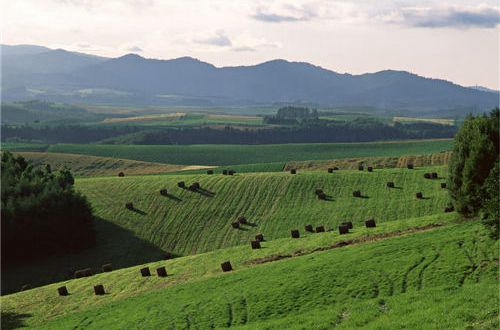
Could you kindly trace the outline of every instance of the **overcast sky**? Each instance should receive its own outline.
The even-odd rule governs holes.
[[[182,0],[172,1],[149,0],[1,0],[2,44],[34,44],[114,57],[133,52],[145,57],[167,59],[185,56],[191,56],[218,66],[250,65],[277,58],[309,62],[331,70],[356,74],[387,69],[405,70],[425,76],[446,79],[466,86],[479,85],[499,89],[499,52],[500,8],[498,0],[484,1],[441,0],[405,1],[337,0],[271,1],[229,0],[221,1]]]

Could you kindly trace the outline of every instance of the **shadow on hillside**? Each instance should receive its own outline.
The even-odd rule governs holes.
[[[199,193],[202,195],[209,197],[213,197],[215,194],[216,193],[203,188],[200,188],[195,191]]]
[[[135,212],[141,215],[147,215],[147,213],[139,209],[134,207],[134,208],[131,209],[131,211]]]
[[[174,195],[170,194],[165,194],[167,195],[162,195],[168,198],[177,202],[181,202],[182,200],[182,199]]]
[[[16,329],[24,327],[25,327],[25,323],[24,319],[28,318],[32,316],[31,314],[19,314],[12,312],[6,312],[2,311],[1,314],[1,330]]]
[[[2,267],[1,277],[2,281],[2,294],[6,294],[20,291],[22,285],[29,284],[32,288],[60,281],[72,279],[75,271],[89,267],[96,273],[101,273],[102,264],[112,263],[114,270],[154,261],[164,260],[166,252],[153,244],[136,236],[133,232],[99,217],[95,222],[96,236],[96,246],[76,253],[70,253],[49,257],[45,259],[23,262]]]

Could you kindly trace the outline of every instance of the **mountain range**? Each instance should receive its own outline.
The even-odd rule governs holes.
[[[282,103],[294,103],[338,107],[369,107],[389,111],[399,111],[417,114],[462,113],[486,111],[499,105],[499,92],[477,87],[464,87],[445,80],[428,78],[404,71],[387,70],[359,75],[341,74],[304,62],[291,62],[279,59],[249,66],[220,67],[189,57],[184,57],[168,60],[150,59],[134,54],[129,54],[116,58],[109,58],[31,45],[1,45],[2,67],[2,98],[7,101],[38,99],[62,102],[127,104],[221,105],[258,105]]]

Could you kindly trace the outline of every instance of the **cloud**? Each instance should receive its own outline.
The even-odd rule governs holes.
[[[143,49],[137,46],[131,46],[133,47],[129,47],[125,50],[132,52],[143,52]]]
[[[271,23],[296,22],[308,21],[318,16],[313,6],[308,6],[304,5],[300,7],[298,7],[291,5],[287,5],[276,9],[262,8],[264,7],[257,8],[256,12],[250,16],[255,19],[262,22]]]
[[[257,49],[254,48],[249,46],[242,46],[240,47],[233,47],[232,50],[236,52],[253,52],[257,50]]]
[[[402,8],[397,15],[388,21],[399,23],[413,27],[428,28],[443,28],[447,27],[452,28],[495,28],[500,22],[500,9],[493,7],[481,7],[477,8]]]
[[[198,38],[194,39],[194,42],[201,44],[211,45],[214,46],[221,47],[225,47],[232,46],[232,42],[231,40],[226,34],[223,30],[218,30],[215,35],[203,38]]]

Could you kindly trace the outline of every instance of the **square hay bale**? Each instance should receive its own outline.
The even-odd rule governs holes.
[[[125,205],[126,209],[131,210],[135,209],[134,208],[133,203],[131,202],[127,202]]]
[[[369,166],[368,168],[367,166],[367,170],[368,172],[372,172],[373,171],[373,167]]]
[[[300,236],[300,234],[298,230],[291,230],[291,237],[294,238],[299,238]]]
[[[319,198],[317,199],[326,200],[326,196],[327,197],[325,193],[323,192],[322,192],[316,196]]]
[[[340,225],[339,228],[339,234],[341,235],[349,233],[349,227],[345,225]]]
[[[229,170],[228,173],[228,175],[232,176],[233,175],[237,172],[234,170]]]
[[[353,197],[361,197],[361,191],[359,190],[355,190],[357,191],[353,191]]]
[[[424,178],[427,179],[431,179],[431,173],[424,173]]]
[[[156,271],[158,276],[161,277],[167,277],[167,272],[165,267],[163,266],[156,269]]]
[[[350,229],[354,228],[353,227],[352,221],[345,221],[347,222],[343,222],[340,224],[346,226]]]
[[[260,241],[256,240],[257,241],[251,241],[251,245],[252,249],[260,249],[261,247]]]
[[[246,224],[248,223],[246,218],[244,216],[240,216],[239,218],[238,216],[238,222],[241,224]]]
[[[445,189],[446,187],[447,189],[447,183],[443,182],[440,184],[441,188]]]
[[[290,172],[290,174],[296,174],[297,172],[297,170],[295,169],[291,169]]]
[[[387,182],[386,186],[389,188],[394,188],[395,187],[394,182]]]
[[[414,169],[414,165],[412,164],[407,164],[407,169]]]
[[[149,267],[143,267],[145,268],[141,268],[140,271],[142,277],[146,277],[151,276],[151,275]]]
[[[313,232],[313,226],[310,224],[304,226],[305,231],[309,232]]]
[[[449,212],[453,212],[454,211],[454,207],[452,206],[449,206],[445,207],[445,208],[444,212],[449,213]]]
[[[255,236],[255,240],[263,242],[261,241],[264,241],[264,237],[263,234],[258,234]]]
[[[75,271],[74,276],[76,278],[80,278],[92,276],[92,272],[91,268],[85,268],[87,269],[83,269]]]
[[[438,174],[436,172],[432,172],[431,174],[431,178],[433,179],[437,179],[438,178]]]
[[[95,295],[103,295],[105,294],[105,290],[103,285],[101,284],[94,286],[94,289]]]
[[[365,224],[366,228],[372,228],[376,227],[376,224],[374,219],[369,219],[365,221]]]
[[[222,172],[223,175],[228,175],[228,170],[224,169]]]
[[[236,229],[240,228],[240,223],[236,221],[237,222],[232,222],[231,224],[232,228]]]
[[[124,172],[119,172],[118,175],[118,177],[124,177],[125,176]]]
[[[62,286],[57,289],[59,296],[67,296],[69,294],[66,286]]]
[[[177,183],[177,186],[180,188],[184,188],[185,186],[185,182],[183,181],[181,181]]]
[[[167,189],[162,189],[161,188],[160,193],[162,196],[167,196],[168,194],[168,193]]]
[[[323,190],[318,188],[318,189],[315,190],[315,194],[318,195],[324,192],[323,191]]]
[[[317,226],[316,229],[316,233],[320,233],[325,232],[325,230],[324,226]]]
[[[228,261],[221,263],[221,268],[223,272],[228,272],[233,270],[232,267],[231,263]]]
[[[114,269],[113,268],[111,263],[106,264],[102,265],[102,271],[105,272],[110,272]]]
[[[363,165],[359,165],[358,168],[359,171],[363,171],[364,170],[364,166]]]
[[[194,187],[196,189],[200,189],[201,186],[199,182],[195,182],[191,184],[191,187]]]
[[[423,194],[421,192],[417,192],[416,194],[416,198],[418,199],[422,199],[423,198]]]
[[[211,175],[215,172],[213,170],[207,170],[207,175]]]
[[[328,168],[327,171],[329,173],[333,173],[334,169],[332,168]]]
[[[165,260],[168,260],[172,258],[172,254],[169,252],[165,252],[163,256],[164,261]]]

